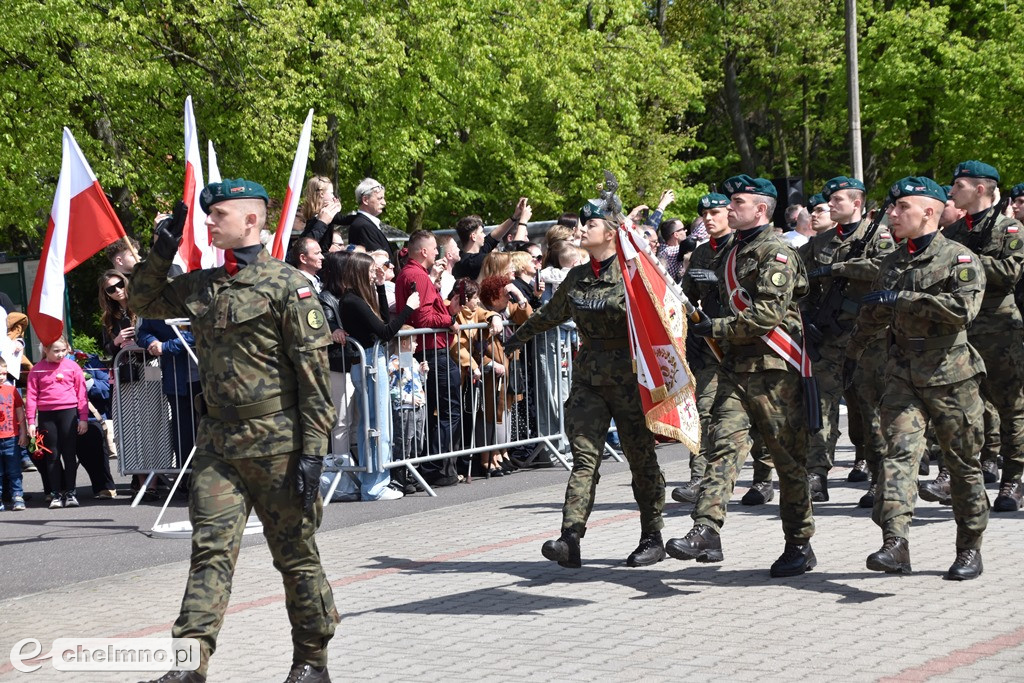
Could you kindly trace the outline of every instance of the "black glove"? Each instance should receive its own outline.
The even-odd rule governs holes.
[[[861,301],[863,305],[881,305],[895,307],[899,292],[896,290],[878,290],[870,293],[863,297]]]
[[[690,253],[695,249],[697,245],[697,241],[692,237],[688,237],[681,242],[680,241],[678,255],[681,256]]]
[[[853,378],[857,365],[857,361],[852,358],[845,358],[841,373],[841,383],[844,390],[850,388],[853,383]]]
[[[832,265],[830,264],[812,270],[808,272],[808,277],[812,279],[827,277],[831,276],[832,270]]]
[[[312,516],[314,509],[320,491],[320,479],[323,468],[323,457],[312,455],[300,455],[296,469],[296,490],[303,503],[303,510],[307,516]]]
[[[711,283],[717,283],[719,279],[715,271],[708,269],[689,269],[687,273],[692,280],[696,282]]]
[[[155,231],[156,240],[153,246],[153,251],[164,259],[173,259],[179,245],[188,213],[188,207],[182,200],[175,205],[172,215],[160,222]]]
[[[712,320],[700,309],[696,309],[696,312],[701,318],[696,322],[691,321],[688,328],[696,335],[700,337],[711,337],[713,325]]]
[[[815,346],[820,345],[824,338],[824,335],[818,326],[805,320],[804,323],[804,329],[806,340]]]

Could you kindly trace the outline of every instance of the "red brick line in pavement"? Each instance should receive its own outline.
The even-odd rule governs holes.
[[[461,559],[470,556],[550,538],[553,532],[549,531],[442,554],[423,560],[406,562],[393,567],[371,570],[358,574],[341,578],[330,582],[332,588],[338,588],[388,575],[437,563]],[[286,597],[282,592],[257,599],[239,603],[228,607],[225,614],[232,614],[284,602]],[[165,633],[171,630],[174,622],[167,622],[109,636],[113,638],[143,638],[159,633]],[[588,522],[588,527],[598,527],[631,519],[640,516],[636,511]],[[14,670],[12,663],[9,661],[0,667],[0,676]],[[23,660],[27,663],[46,663],[41,660]]]
[[[977,643],[944,656],[934,658],[918,666],[906,669],[893,676],[879,679],[879,683],[896,683],[925,681],[932,677],[947,674],[956,669],[967,666],[1005,650],[1024,644],[1024,627],[1015,631],[995,637],[989,640]]]

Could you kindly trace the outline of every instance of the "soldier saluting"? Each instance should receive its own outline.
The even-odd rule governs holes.
[[[887,325],[891,330],[885,388],[879,409],[889,449],[881,461],[873,519],[883,530],[883,546],[867,557],[867,569],[892,573],[910,572],[909,531],[917,495],[917,475],[920,459],[926,451],[925,429],[931,423],[954,483],[952,503],[957,526],[956,557],[945,578],[957,580],[974,579],[982,573],[981,544],[990,511],[977,454],[982,442],[982,405],[978,387],[986,368],[979,353],[968,343],[967,329],[980,310],[985,289],[985,271],[971,250],[944,237],[938,230],[938,222],[946,200],[946,192],[929,177],[904,177],[890,188],[890,229],[902,245],[882,260],[874,291],[866,295],[848,349],[849,365],[860,358],[868,341]]]
[[[202,657],[198,671],[172,671],[157,679],[158,683],[203,683],[228,603],[235,563],[250,509],[258,513],[275,566],[282,572],[293,641],[293,664],[286,683],[328,683],[327,648],[338,619],[330,586],[325,578],[314,536],[322,517],[319,480],[333,417],[327,373],[327,347],[331,342],[320,303],[301,272],[269,256],[258,240],[266,221],[267,192],[259,184],[241,179],[208,184],[199,197],[214,246],[225,250],[225,265],[167,278],[183,229],[188,208],[180,202],[173,217],[160,224],[151,256],[137,267],[128,287],[131,307],[145,317],[165,318],[190,317],[207,411],[201,420],[192,467],[189,514],[193,530],[191,566],[180,613],[171,633],[176,638],[198,638]]]

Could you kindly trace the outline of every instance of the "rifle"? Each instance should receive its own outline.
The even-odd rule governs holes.
[[[838,324],[838,315],[846,298],[845,293],[849,280],[844,277],[833,277],[829,287],[812,317],[808,326],[807,335],[817,342],[827,333],[838,335],[845,331]],[[863,236],[852,243],[845,260],[860,258],[877,231],[883,218],[892,201],[888,197],[872,220]]]

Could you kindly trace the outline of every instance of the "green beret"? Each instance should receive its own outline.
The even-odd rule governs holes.
[[[822,204],[826,204],[827,202],[822,193],[812,195],[808,200],[807,205],[808,210],[812,210],[816,207]]]
[[[1020,183],[1013,186],[1010,190],[1009,195],[1011,199],[1015,199],[1019,197],[1024,196],[1024,183]]]
[[[724,207],[729,204],[729,198],[722,194],[718,193],[709,193],[700,198],[697,204],[697,211],[698,215],[702,215],[705,211],[716,208]]]
[[[833,193],[840,190],[855,190],[865,192],[865,186],[861,180],[844,176],[837,176],[826,182],[821,193],[824,199],[828,201]]]
[[[614,217],[607,207],[607,203],[601,199],[589,199],[580,210],[580,221],[585,224],[589,219],[613,219]]]
[[[200,205],[204,212],[209,213],[209,207],[220,202],[238,199],[253,198],[262,199],[265,203],[269,203],[269,197],[263,186],[255,182],[240,178],[238,179],[226,179],[218,183],[210,183],[202,191],[199,199]]]
[[[941,187],[948,197],[950,195],[952,187],[951,185],[942,185]]]
[[[768,180],[763,178],[753,178],[745,174],[730,177],[723,185],[726,194],[730,197],[734,194],[741,193],[757,194],[777,198],[777,191],[773,184]]]
[[[971,160],[959,163],[953,173],[953,180],[962,177],[990,179],[999,182],[1000,176],[997,170],[992,166],[979,161]]]
[[[949,199],[944,189],[930,178],[921,176],[908,176],[894,183],[889,190],[889,198],[893,201],[901,197],[912,196],[922,196],[932,198],[944,203]]]

